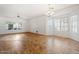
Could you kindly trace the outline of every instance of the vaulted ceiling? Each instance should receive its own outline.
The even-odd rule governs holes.
[[[39,16],[46,13],[48,10],[48,4],[0,4],[0,16],[6,16],[13,17],[17,17],[18,14],[20,17],[21,17],[26,19],[34,17]],[[57,11],[61,9],[65,8],[72,5],[73,4],[55,4],[57,5],[53,4],[53,7],[55,11]]]

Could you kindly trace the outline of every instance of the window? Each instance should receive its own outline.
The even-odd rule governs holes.
[[[20,30],[22,26],[20,23],[17,23],[13,25],[14,30]]]
[[[54,19],[54,23],[55,31],[65,32],[68,31],[68,22],[67,18],[62,18],[58,19]]]
[[[67,18],[62,18],[61,21],[61,32],[67,32],[68,30],[68,22]]]
[[[12,30],[13,28],[13,24],[8,24],[8,30]]]
[[[60,19],[54,19],[55,30],[58,31],[60,31]]]
[[[13,23],[9,24],[8,25],[8,30],[20,30],[22,28],[22,24],[21,23],[17,23],[11,24]]]
[[[73,15],[75,16],[70,17],[70,32],[78,33],[77,32],[77,15]]]
[[[53,23],[51,18],[50,20],[49,18],[48,23],[48,25],[52,26],[52,22]]]

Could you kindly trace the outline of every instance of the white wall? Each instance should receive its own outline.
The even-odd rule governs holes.
[[[28,30],[28,25],[27,22],[28,24],[27,20],[20,19],[16,18],[8,17],[0,17],[0,34],[15,33],[20,32],[27,32]],[[7,22],[11,22],[20,23],[18,22],[22,23],[22,29],[20,30],[8,30]]]
[[[30,28],[29,31],[35,33],[44,34],[45,36],[46,32],[46,16],[42,16],[40,17],[39,17],[32,19],[29,21],[30,25],[29,24]],[[37,31],[39,32],[36,32]]]
[[[0,34],[14,33],[23,32],[31,32],[40,34],[44,34],[45,36],[46,32],[46,16],[40,16],[42,17],[37,17],[30,20],[21,19],[19,18],[5,17],[0,17]],[[21,22],[22,24],[22,29],[20,30],[8,30],[7,22],[13,22],[17,23]],[[36,32],[37,31],[39,32]]]

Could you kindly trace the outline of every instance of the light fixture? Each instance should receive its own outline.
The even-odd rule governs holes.
[[[20,14],[18,12],[17,14],[17,18],[20,18]]]
[[[52,4],[48,4],[48,10],[46,15],[49,17],[54,15],[55,12],[54,11],[53,5]]]
[[[18,18],[21,16],[17,15]]]

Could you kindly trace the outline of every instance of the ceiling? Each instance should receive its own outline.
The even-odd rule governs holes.
[[[39,16],[46,13],[48,10],[48,5],[46,4],[0,4],[0,16],[6,16],[13,17],[17,17],[17,15],[18,15],[23,18],[28,19],[34,17]],[[61,9],[65,8],[72,5],[73,4],[55,4],[57,5],[54,4],[52,5],[55,11],[57,11]]]

